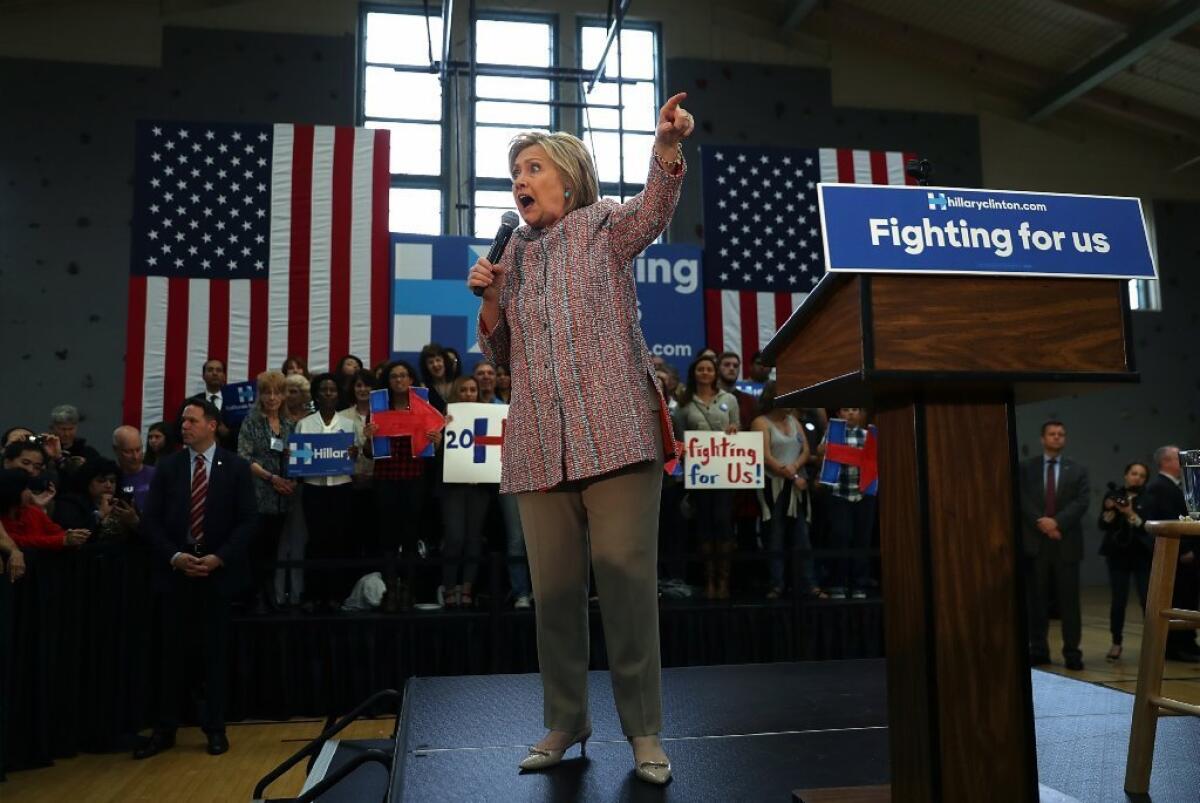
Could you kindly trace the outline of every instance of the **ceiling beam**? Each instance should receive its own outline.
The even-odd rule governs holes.
[[[854,33],[860,39],[903,58],[916,59],[951,68],[975,84],[983,83],[1012,96],[1045,86],[1054,78],[1049,72],[1003,55],[975,47],[948,36],[914,26],[909,22],[881,15],[858,7],[848,1],[831,4],[827,14],[831,22]],[[1200,144],[1200,119],[1158,106],[1147,104],[1135,98],[1105,89],[1097,89],[1082,97],[1077,106],[1134,124],[1140,131],[1151,130],[1191,145]]]
[[[1027,120],[1034,122],[1042,120],[1099,85],[1113,75],[1138,61],[1163,42],[1200,21],[1200,0],[1179,0],[1132,29],[1127,36],[1064,78],[1034,104]]]
[[[786,16],[782,24],[782,28],[784,32],[789,32],[797,30],[816,8],[819,4],[819,0],[793,0]]]
[[[1055,4],[1071,8],[1089,17],[1127,29],[1135,26],[1143,19],[1138,12],[1123,6],[1119,6],[1105,0],[1052,0]],[[1193,28],[1176,34],[1171,41],[1200,50],[1200,32]]]

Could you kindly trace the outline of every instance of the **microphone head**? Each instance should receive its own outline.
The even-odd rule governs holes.
[[[510,229],[514,229],[520,225],[520,219],[516,212],[512,211],[507,211],[502,216],[501,225]]]

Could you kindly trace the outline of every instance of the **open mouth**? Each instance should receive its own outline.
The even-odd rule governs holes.
[[[534,200],[532,196],[525,194],[520,194],[517,199],[520,206],[523,209],[529,208],[534,202]]]

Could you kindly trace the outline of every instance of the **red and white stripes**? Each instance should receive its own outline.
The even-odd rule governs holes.
[[[181,401],[202,389],[202,364],[211,357],[225,361],[230,383],[251,379],[263,370],[279,367],[289,354],[304,357],[313,371],[324,370],[345,353],[354,353],[370,364],[388,358],[390,298],[387,217],[389,131],[383,130],[281,124],[274,126],[271,159],[269,260],[249,279],[222,279],[216,267],[202,278],[130,275],[124,422],[143,428],[156,421],[175,419]]]
[[[749,290],[730,290],[710,289],[705,291],[705,318],[708,344],[719,352],[732,351],[742,356],[743,373],[747,374],[754,355],[766,345],[795,309],[807,296],[808,292],[757,292]],[[888,184],[913,183],[905,177],[905,163],[913,154],[895,151],[878,151],[823,148],[817,152],[821,182]],[[822,265],[811,265],[805,279],[823,273]]]

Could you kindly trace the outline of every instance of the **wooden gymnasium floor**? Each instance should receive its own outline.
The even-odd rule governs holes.
[[[203,751],[204,739],[198,729],[181,729],[177,748],[145,761],[133,762],[127,754],[87,755],[58,762],[54,767],[10,773],[8,782],[0,785],[0,799],[8,803],[37,803],[66,800],[85,801],[249,801],[255,782],[316,734],[324,724],[321,720],[294,720],[286,722],[242,723],[229,725],[230,753],[220,757],[209,757]],[[1141,634],[1141,614],[1132,603],[1127,616],[1123,659],[1110,664],[1103,659],[1110,643],[1108,632],[1108,590],[1102,587],[1083,590],[1083,647],[1086,670],[1078,673],[1065,671],[1058,656],[1051,672],[1132,693],[1135,686]],[[1200,666],[1168,662],[1164,690],[1167,695],[1200,705]],[[349,728],[344,738],[388,738],[393,727],[392,719],[361,721]],[[298,793],[303,781],[303,764],[275,783],[269,791],[275,797]],[[1051,645],[1057,644],[1057,632],[1052,629]]]

